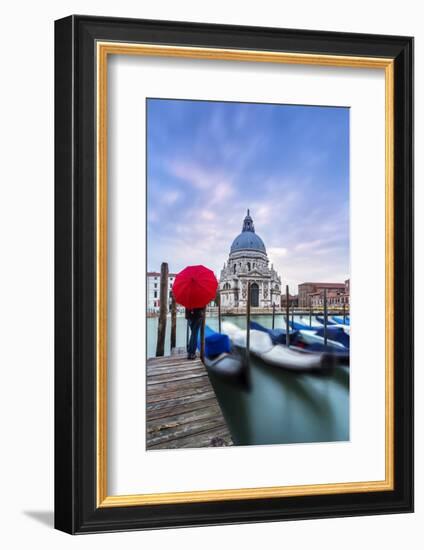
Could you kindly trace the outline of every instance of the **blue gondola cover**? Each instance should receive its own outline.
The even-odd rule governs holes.
[[[210,358],[211,357],[215,357],[223,353],[230,353],[231,349],[231,345],[229,337],[227,335],[216,332],[207,325],[205,327],[205,355]],[[200,333],[199,331],[198,344],[198,349],[200,349]]]

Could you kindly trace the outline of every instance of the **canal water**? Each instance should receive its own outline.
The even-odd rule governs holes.
[[[251,356],[249,372],[250,383],[248,388],[232,385],[210,374],[210,378],[232,436],[235,445],[256,445],[344,441],[349,440],[349,369],[345,367],[338,367],[324,374],[295,373],[276,367],[272,367]],[[148,354],[150,358],[155,355],[157,318],[148,318]],[[184,346],[186,341],[186,320],[182,317],[177,317],[177,346]],[[271,329],[272,323],[272,315],[254,315],[250,318]],[[223,318],[245,329],[246,321],[244,316]],[[275,321],[275,328],[285,328],[284,316],[278,315]],[[210,327],[217,330],[218,324],[217,318],[211,317],[206,321]],[[295,316],[295,319],[308,324],[308,317]],[[166,348],[169,354],[169,331],[167,330]]]

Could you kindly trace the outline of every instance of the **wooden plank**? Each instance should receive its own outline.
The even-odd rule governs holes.
[[[216,420],[222,422],[221,412],[218,405],[216,403],[209,406],[184,413],[171,415],[165,418],[156,419],[149,422],[147,433],[150,434],[155,434],[166,430],[165,434],[170,434],[174,428],[179,429],[182,425],[190,423],[194,425],[197,425],[203,421]]]
[[[205,391],[205,387],[193,388],[186,388],[182,388],[173,390],[163,394],[159,393],[152,395],[148,392],[146,397],[147,403],[154,403],[166,400],[175,399],[181,397],[204,395]]]
[[[187,360],[186,358],[182,359],[182,358],[174,362],[170,361],[164,361],[166,360],[152,362],[148,361],[147,366],[147,370],[154,370],[162,368],[195,368],[203,366],[201,362],[196,360]]]
[[[166,355],[159,357],[152,357],[147,359],[147,365],[153,364],[152,365],[160,363],[176,364],[180,362],[188,362],[194,364],[201,363],[200,358],[192,359],[189,360],[187,357],[187,354],[182,354],[178,355]]]
[[[148,366],[146,371],[149,376],[157,374],[166,374],[178,372],[193,371],[200,371],[204,372],[204,368],[203,365],[190,363],[192,364],[161,365]]]
[[[176,369],[178,372],[193,371],[204,371],[204,366],[200,364],[196,364],[190,363],[192,364],[165,365],[161,365],[147,366],[147,376],[153,376],[157,374],[164,374],[175,373]]]
[[[169,400],[150,403],[147,404],[146,409],[147,412],[160,411],[168,408],[171,409],[179,407],[185,405],[191,404],[195,407],[197,402],[201,403],[202,401],[210,399],[216,399],[215,395],[212,389],[198,395],[190,395],[185,397],[181,397]]]
[[[172,364],[176,364],[181,361],[186,362],[197,363],[201,363],[200,358],[189,360],[187,358],[187,352],[176,354],[155,357],[151,357],[147,359],[147,364],[166,363]]]
[[[214,395],[207,399],[203,399],[203,394],[201,399],[193,400],[194,395],[189,397],[187,402],[178,405],[166,406],[166,402],[161,402],[163,405],[155,409],[146,411],[146,415],[147,421],[168,417],[174,415],[178,415],[183,413],[190,412],[205,408],[216,404],[216,399]]]
[[[229,435],[227,427],[221,428],[214,428],[194,435],[183,437],[182,438],[157,444],[151,447],[151,450],[186,448],[194,448],[218,446],[228,446],[232,445],[232,441]],[[213,444],[215,439],[215,445]]]
[[[162,383],[158,385],[151,385],[150,388],[148,384],[148,394],[153,395],[160,393],[165,393],[168,391],[172,391],[176,389],[185,388],[185,389],[192,388],[205,388],[206,383],[205,379],[207,376],[207,374],[203,375],[203,376],[188,380],[185,380],[184,383],[175,382],[171,381]]]
[[[197,422],[184,424],[170,427],[166,431],[166,433],[152,434],[148,434],[147,444],[147,448],[158,443],[174,440],[189,435],[193,435],[214,428],[225,426],[225,422],[222,417],[218,418],[214,417],[214,418],[203,420],[203,419]]]
[[[187,361],[185,354],[152,358],[147,361],[146,408],[146,432],[148,449],[232,445],[230,434],[205,368],[201,360]]]
[[[199,371],[195,372],[189,371],[189,372],[178,374],[161,374],[152,376],[148,378],[147,384],[152,385],[163,384],[168,382],[172,382],[174,383],[186,380],[194,380],[202,377],[207,376],[207,373]]]

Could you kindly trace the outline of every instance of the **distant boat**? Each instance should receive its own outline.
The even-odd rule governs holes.
[[[332,319],[338,324],[346,325],[350,325],[350,320],[349,316],[346,316],[344,320],[343,316],[332,316]]]
[[[289,326],[295,330],[317,330],[317,326],[311,326],[297,321],[293,321],[289,320]],[[319,327],[323,326],[320,323]]]
[[[250,329],[250,352],[267,364],[293,371],[300,372],[309,372],[314,371],[321,372],[338,364],[349,365],[349,354],[345,352],[342,356],[334,353],[324,352],[311,353],[306,350],[297,348],[293,346],[288,347],[280,344],[274,345],[272,340],[270,334],[263,330]],[[243,350],[246,350],[246,331],[229,322],[223,322],[223,330],[231,339],[234,345]]]
[[[315,352],[324,352],[345,353],[349,346],[349,336],[343,329],[336,326],[331,326],[327,327],[327,345],[324,341],[324,328],[322,325],[313,327],[306,326],[306,329],[302,328],[306,325],[299,323],[293,323],[299,329],[290,332],[290,343],[292,347],[300,348],[304,351]],[[279,344],[286,345],[286,331],[283,329],[269,329],[256,322],[250,322],[251,329],[259,330],[268,333],[274,345]],[[278,334],[282,333],[280,337],[276,337],[276,333]],[[291,327],[293,322],[289,321]]]
[[[330,352],[334,354],[342,354],[348,353],[348,348],[341,342],[332,338],[330,331],[330,327],[327,327],[327,342],[326,344],[323,334],[323,329],[315,332],[310,330],[306,331],[303,330],[299,331],[299,338],[293,341],[292,345],[303,348],[305,351],[316,352]]]
[[[205,340],[204,363],[208,371],[220,377],[230,380],[238,380],[244,378],[244,367],[242,357],[238,354],[233,352],[230,339],[228,335],[219,333],[215,331],[207,325],[205,327]],[[198,340],[198,347],[200,350],[200,334]]]
[[[307,326],[318,327],[322,326],[322,322],[321,324],[315,317],[315,315],[303,315],[303,314],[298,316],[300,322]]]
[[[262,331],[268,333],[271,338],[273,344],[285,344],[286,340],[286,333],[287,333],[286,329],[281,328],[277,329],[269,329],[258,323],[254,321],[250,321],[250,328],[256,330]],[[292,335],[296,332],[292,330],[293,331],[289,331],[289,334]]]
[[[343,345],[346,349],[350,349],[350,339],[349,330],[346,330],[346,326],[335,325],[331,325],[327,327],[327,338],[333,342],[337,342]],[[315,334],[323,338],[324,338],[324,327],[317,329]]]
[[[332,325],[334,325],[338,324],[338,323],[334,321],[329,317],[327,317],[327,326]],[[322,317],[317,315],[316,317],[317,321],[321,323],[323,325],[325,324],[323,315]]]

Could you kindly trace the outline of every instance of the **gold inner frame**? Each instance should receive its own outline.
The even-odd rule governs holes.
[[[97,256],[97,415],[97,507],[110,507],[248,499],[381,491],[394,490],[394,357],[394,157],[394,60],[389,58],[324,55],[228,49],[188,47],[98,41],[96,45],[97,65]],[[130,55],[205,59],[344,67],[384,69],[385,73],[385,281],[386,288],[385,335],[385,480],[374,481],[248,488],[108,496],[107,489],[107,64],[109,55]]]

